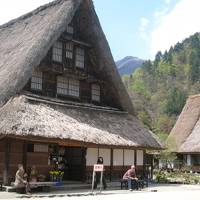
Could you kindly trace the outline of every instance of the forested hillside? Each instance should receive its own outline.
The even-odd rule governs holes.
[[[124,85],[126,86],[133,101],[138,118],[142,120],[145,125],[147,126],[164,140],[169,133],[182,109],[189,94],[190,95],[200,93],[200,33],[196,33],[196,34],[186,39],[182,43],[178,43],[163,54],[159,51],[157,54],[154,61],[147,61],[130,76],[123,76]]]

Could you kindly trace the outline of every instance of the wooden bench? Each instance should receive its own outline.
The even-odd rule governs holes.
[[[54,186],[57,186],[58,183],[56,182],[29,182],[29,184],[31,189],[41,188],[43,192],[47,192],[51,190],[49,189]],[[15,189],[17,190],[18,188],[14,186],[14,183],[11,183],[11,187],[12,185],[14,190]],[[24,189],[24,186],[23,188],[19,188],[19,190],[22,189]]]
[[[140,179],[137,181],[137,185],[138,184],[136,189],[141,189],[145,187],[145,186],[148,187],[148,182],[144,181],[146,180]],[[124,179],[122,179],[120,180],[121,188],[121,189],[125,188],[123,189],[128,189],[128,180]]]
[[[126,179],[122,179],[120,180],[121,188],[122,190],[123,188],[124,186],[124,189],[128,189],[128,181]]]

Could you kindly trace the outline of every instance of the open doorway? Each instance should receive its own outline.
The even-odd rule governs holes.
[[[84,181],[85,177],[86,161],[86,157],[85,159],[86,154],[86,150],[85,148],[69,147],[70,148],[65,148],[64,160],[65,160],[64,176],[64,180],[65,180]]]

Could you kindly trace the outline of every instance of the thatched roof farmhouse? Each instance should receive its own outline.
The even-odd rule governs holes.
[[[199,160],[197,159],[196,159],[198,154],[200,154],[200,95],[193,95],[188,98],[186,103],[176,123],[169,136],[167,140],[168,145],[171,150],[180,154],[184,155],[190,158],[185,158],[186,162],[188,162],[190,166],[191,165],[192,165],[193,160]]]
[[[59,160],[66,159],[74,166],[74,161],[69,155],[73,153],[81,157],[79,166],[89,166],[94,164],[97,155],[105,157],[108,166],[126,166],[132,163],[126,163],[127,155],[131,158],[131,161],[143,165],[143,157],[139,158],[146,149],[159,149],[163,147],[155,136],[140,123],[134,115],[134,110],[130,99],[118,73],[107,41],[100,25],[91,0],[56,0],[20,17],[0,26],[0,142],[2,149],[0,146],[0,173],[4,174],[5,182],[9,181],[8,172],[12,173],[16,169],[17,163],[21,162],[27,167],[33,164],[38,165],[43,172],[52,167],[52,156]],[[44,158],[44,164],[38,163],[38,158],[34,152],[40,152],[40,158]],[[13,156],[14,152],[18,152],[12,161],[4,161]],[[122,158],[115,157],[120,154]],[[49,160],[47,166],[45,159]],[[125,149],[129,152],[124,153]],[[57,152],[54,156],[53,152]]]
[[[200,95],[195,95],[189,97],[177,121],[168,138],[168,142],[170,146],[173,151],[181,153],[185,153],[200,152],[200,140],[199,133],[200,129],[199,125],[200,117]]]

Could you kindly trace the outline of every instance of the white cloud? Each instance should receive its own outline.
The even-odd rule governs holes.
[[[158,26],[152,31],[151,36],[151,52],[154,56],[156,52],[160,50],[163,51],[170,48],[170,46],[175,44],[179,41],[181,41],[187,37],[195,33],[200,31],[200,22],[199,24],[200,14],[199,10],[200,6],[200,1],[198,0],[180,0],[172,10],[162,17]]]
[[[10,0],[1,0],[0,3],[0,24],[6,23],[6,22],[10,21],[10,20],[20,16],[36,8],[43,4],[51,2],[53,0],[16,0],[18,1]]]
[[[158,11],[155,12],[154,15],[155,18],[160,21],[162,17],[164,17],[168,11],[170,9],[166,8],[165,9]]]
[[[171,0],[165,0],[166,5],[167,4],[170,4],[171,2]]]
[[[148,38],[147,29],[149,25],[150,22],[147,18],[143,17],[140,19],[140,26],[139,30],[141,38],[145,40],[149,39]]]

